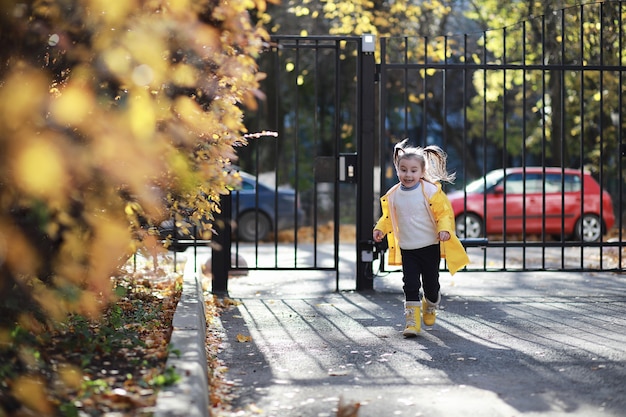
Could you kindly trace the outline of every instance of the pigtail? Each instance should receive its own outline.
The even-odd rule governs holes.
[[[405,150],[409,141],[409,138],[405,138],[405,139],[398,143],[394,146],[393,159],[393,160],[394,165],[397,169],[399,161],[402,154],[406,153]]]
[[[433,182],[442,181],[453,183],[456,177],[455,173],[448,173],[446,168],[447,162],[447,154],[438,146],[434,145],[430,145],[422,149],[425,161],[425,173],[426,179]]]

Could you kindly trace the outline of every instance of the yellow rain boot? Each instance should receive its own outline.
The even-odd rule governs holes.
[[[428,300],[425,296],[422,296],[422,303],[423,317],[424,325],[429,326],[434,326],[436,319],[436,310],[440,302],[441,297],[439,293],[437,302],[432,302]]]
[[[421,320],[420,303],[416,301],[406,301],[405,304],[405,314],[406,324],[405,328],[403,332],[403,336],[408,337],[415,337],[420,333],[421,329]]]

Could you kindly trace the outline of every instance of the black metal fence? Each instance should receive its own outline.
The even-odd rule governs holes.
[[[380,210],[377,198],[396,181],[390,153],[397,142],[408,137],[416,146],[440,145],[448,154],[449,169],[457,173],[456,183],[444,185],[457,214],[457,234],[465,241],[472,262],[468,270],[487,271],[619,271],[623,270],[624,170],[626,112],[624,106],[626,68],[624,2],[604,2],[571,7],[505,28],[433,38],[414,37],[384,38],[361,37],[318,37],[276,36],[258,63],[267,76],[262,85],[265,98],[257,111],[248,114],[249,144],[239,150],[239,169],[250,174],[248,187],[259,190],[261,183],[269,184],[269,192],[246,195],[244,189],[232,195],[232,217],[238,225],[223,270],[326,270],[340,276],[340,246],[355,253],[357,289],[370,288],[374,267],[385,269],[384,259],[371,242],[371,229]]]
[[[356,216],[355,206],[356,186],[351,177],[343,178],[339,171],[339,155],[356,153],[359,118],[361,114],[359,107],[358,69],[360,65],[361,37],[321,37],[279,36],[272,39],[271,44],[259,61],[261,71],[267,74],[261,85],[265,97],[258,110],[247,115],[247,125],[251,133],[246,146],[240,149],[238,163],[242,170],[251,174],[251,182],[258,184],[257,191],[265,184],[266,192],[256,194],[254,201],[244,202],[242,192],[232,196],[237,230],[241,232],[246,214],[248,219],[256,219],[256,228],[269,231],[260,236],[249,233],[247,238],[236,232],[237,240],[232,243],[233,257],[232,270],[319,270],[332,272],[339,276],[339,248],[341,243],[352,243],[351,236],[344,235],[347,225],[354,227]],[[284,202],[288,194],[295,196],[290,202]]]
[[[439,145],[448,152],[450,169],[457,172],[457,182],[445,186],[457,214],[457,235],[472,238],[482,236],[488,238],[486,246],[472,256],[472,270],[621,270],[624,266],[622,253],[624,181],[623,167],[625,114],[623,101],[626,56],[624,47],[626,9],[623,2],[604,2],[568,8],[502,29],[438,38],[380,38],[379,182],[383,191],[396,181],[391,159],[393,144],[407,137],[418,146]]]

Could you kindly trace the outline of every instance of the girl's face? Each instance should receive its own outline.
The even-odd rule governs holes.
[[[420,160],[416,157],[412,157],[406,158],[407,157],[401,159],[398,163],[397,172],[398,177],[402,185],[408,188],[415,186],[423,176],[423,168]]]

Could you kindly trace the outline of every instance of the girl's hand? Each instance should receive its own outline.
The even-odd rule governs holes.
[[[373,231],[373,240],[378,243],[381,242],[384,236],[383,232],[377,229]]]
[[[450,239],[450,233],[446,231],[440,231],[439,234],[439,240],[442,241],[446,241]]]

